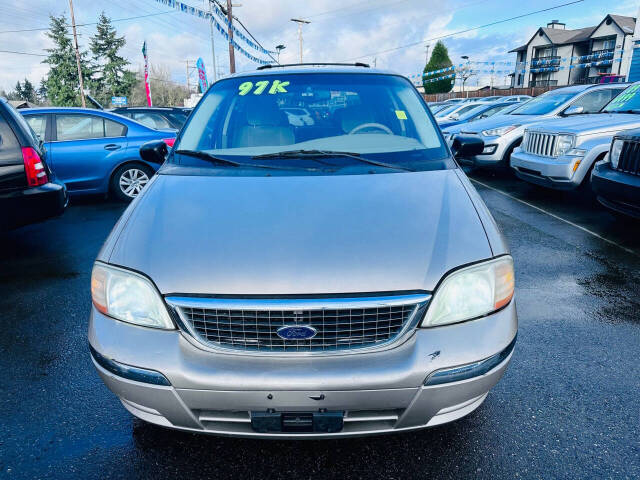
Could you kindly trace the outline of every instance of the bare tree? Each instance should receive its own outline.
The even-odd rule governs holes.
[[[185,86],[172,81],[169,66],[162,64],[150,64],[150,80],[152,101],[154,106],[182,106],[184,103],[184,99],[190,96]],[[146,105],[146,96],[144,84],[144,75],[141,69],[137,74],[137,81],[131,95],[130,101],[130,105]]]

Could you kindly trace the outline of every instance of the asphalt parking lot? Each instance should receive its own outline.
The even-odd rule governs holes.
[[[125,206],[95,198],[75,202],[62,217],[0,236],[0,370],[0,470],[5,478],[318,478],[640,478],[640,346],[640,223],[616,220],[587,196],[546,191],[505,176],[476,173],[471,176],[511,246],[517,277],[516,297],[520,326],[517,348],[508,372],[477,411],[455,423],[413,433],[337,441],[262,441],[219,438],[172,432],[134,420],[98,378],[89,357],[86,335],[90,299],[89,282],[93,258]]]

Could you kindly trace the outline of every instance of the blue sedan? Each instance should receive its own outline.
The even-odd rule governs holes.
[[[136,197],[153,176],[159,166],[143,161],[139,154],[139,147],[148,141],[162,139],[171,147],[177,132],[173,130],[154,130],[128,118],[105,111],[79,108],[51,108],[28,108],[20,111],[32,128],[44,142],[47,153],[47,161],[57,178],[65,183],[70,194],[110,194],[123,201],[129,201]]]

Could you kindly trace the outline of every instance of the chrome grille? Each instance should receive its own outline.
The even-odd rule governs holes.
[[[296,300],[251,300],[247,301],[204,298],[167,298],[168,303],[174,307],[188,332],[199,341],[207,346],[250,352],[283,353],[309,352],[316,353],[379,347],[392,342],[414,325],[426,305],[429,295],[410,295],[397,297],[344,299],[314,299],[300,302]],[[310,326],[317,332],[313,338],[302,340],[282,339],[276,331],[283,326]]]
[[[640,175],[640,142],[635,142],[625,141],[621,151],[618,163],[617,170],[635,175]]]
[[[550,134],[528,131],[523,142],[523,149],[526,153],[546,157],[557,157],[556,148],[556,140],[557,136],[554,134]]]

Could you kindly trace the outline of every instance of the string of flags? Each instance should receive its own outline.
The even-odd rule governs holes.
[[[168,7],[176,9],[182,12],[211,22],[219,33],[228,41],[230,40],[228,32],[229,22],[226,16],[217,5],[212,4],[213,13],[188,5],[178,0],[157,0],[155,1]],[[273,61],[259,58],[251,54],[236,41],[237,37],[254,50],[266,55],[275,54],[274,52],[267,50],[260,46],[249,38],[232,24],[231,26],[234,36],[232,43],[235,49],[250,60],[261,65],[269,64]],[[221,25],[217,18],[225,25]]]
[[[526,71],[526,67],[506,70],[507,69],[469,69],[469,65],[491,65],[492,67],[496,65],[517,65],[530,64],[526,62],[475,62],[463,63],[440,69],[419,74],[408,75],[410,79],[414,79],[428,83],[454,78],[456,75],[456,71],[462,70],[466,73],[473,74],[484,74],[521,73]],[[552,72],[560,70],[604,66],[623,61],[621,57],[613,59],[608,59],[597,61],[592,61],[568,65],[557,65],[557,59],[555,61],[556,64],[546,67],[537,67],[528,69],[532,73]],[[568,59],[581,61],[595,56],[593,55],[587,55],[576,57],[566,57]],[[437,76],[436,78],[426,80],[426,77],[432,77]],[[444,75],[438,74],[452,72],[454,73]],[[546,63],[541,63],[538,65],[543,65]]]

